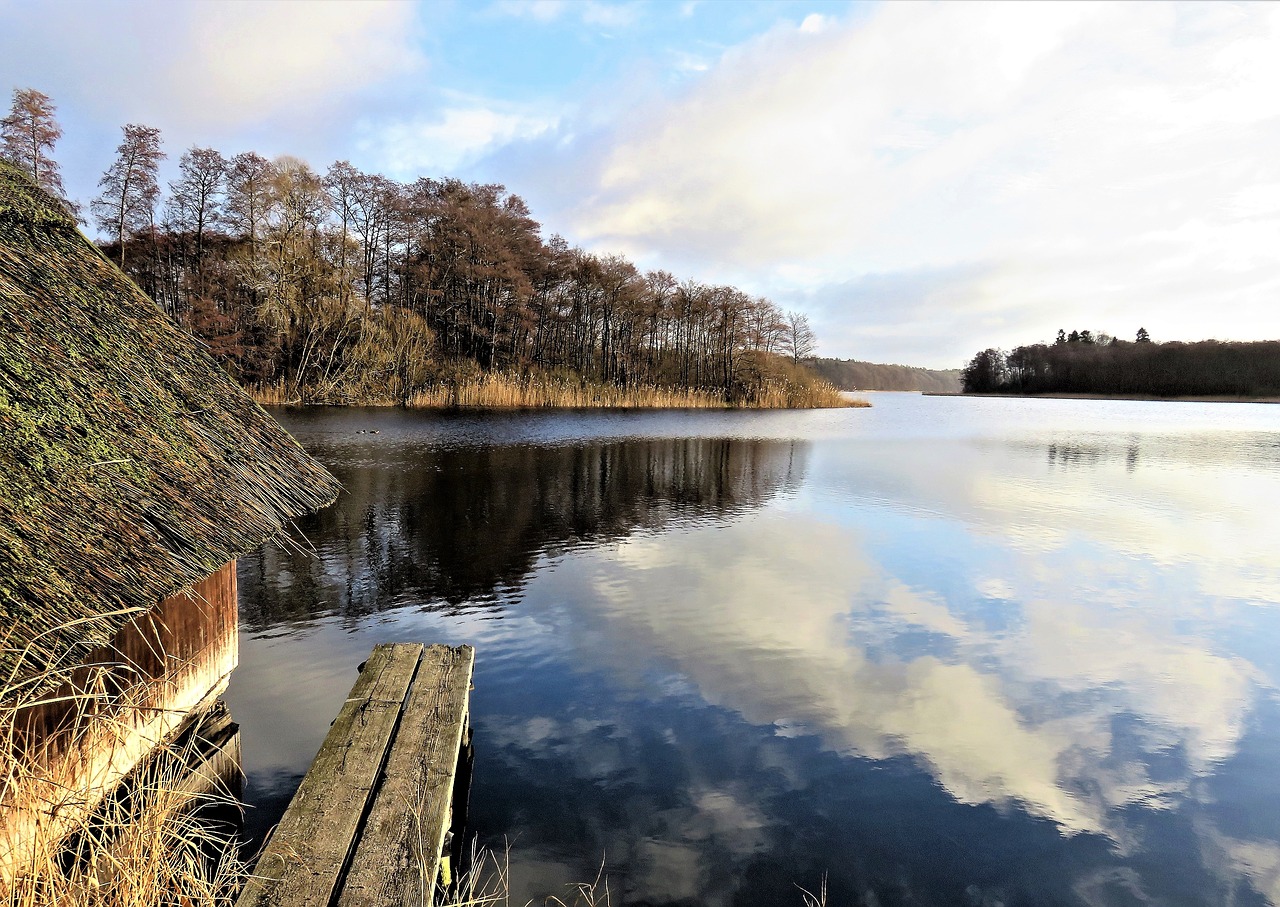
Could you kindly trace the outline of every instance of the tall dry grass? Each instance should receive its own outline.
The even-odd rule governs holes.
[[[458,880],[458,884],[438,907],[510,907],[510,850],[509,843],[501,854],[485,848],[477,849],[473,841],[470,854],[470,868]],[[538,902],[544,907],[611,907],[611,892],[604,858],[593,881],[569,883],[563,895],[548,895],[537,901],[529,900],[521,907],[531,907]],[[827,875],[823,873],[816,891],[811,891],[797,884],[803,907],[826,907],[828,900]]]
[[[277,405],[289,405],[302,402],[298,395],[291,393],[283,380],[270,383],[245,385],[244,390],[255,402],[262,406]]]
[[[31,678],[0,677],[0,897],[2,907],[228,907],[246,872],[236,848],[234,827],[207,819],[210,808],[239,809],[238,801],[212,778],[201,781],[192,772],[204,756],[199,724],[177,739],[159,747],[110,793],[96,789],[90,772],[66,772],[67,758],[124,744],[134,727],[129,711],[150,706],[155,691],[138,684],[121,688],[119,665],[100,666],[85,683],[83,666],[47,666],[43,678],[59,684],[52,699],[71,706],[54,739],[31,740],[25,732],[31,709],[49,704],[51,696],[31,697]]]
[[[423,389],[408,397],[408,406],[429,408],[726,408],[722,395],[699,389],[679,389],[640,385],[625,386],[591,383],[545,375],[520,375],[509,373],[493,372],[473,376],[461,381],[437,384]]]
[[[372,388],[333,388],[295,393],[282,382],[246,387],[251,397],[261,405],[285,405],[301,403],[379,405],[404,405],[417,408],[450,409],[492,408],[497,409],[570,408],[659,409],[675,408],[720,409],[742,408],[761,409],[834,408],[869,406],[866,401],[848,399],[827,382],[807,377],[770,379],[750,389],[740,398],[728,403],[720,390],[643,385],[620,386],[609,383],[590,382],[558,373],[527,373],[462,371],[458,374],[423,385],[404,395],[394,387]]]
[[[501,853],[485,848],[478,848],[473,840],[470,851],[469,868],[456,880],[456,884],[439,903],[437,907],[510,907],[510,844]],[[611,907],[611,897],[603,859],[594,881],[589,883],[581,882],[568,885],[564,896],[550,895],[537,902],[529,900],[521,907],[531,907],[536,903],[549,907]]]

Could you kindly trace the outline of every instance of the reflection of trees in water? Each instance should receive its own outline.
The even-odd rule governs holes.
[[[1071,440],[1052,442],[1046,445],[1036,444],[1013,445],[1023,449],[1043,451],[1050,467],[1073,468],[1097,468],[1123,461],[1126,470],[1132,472],[1141,465],[1256,467],[1271,470],[1280,459],[1280,448],[1273,433],[1243,432],[1233,434],[1217,433],[1198,435],[1098,435],[1085,440]]]
[[[1104,448],[1097,446],[1087,446],[1079,444],[1055,444],[1049,444],[1047,449],[1048,461],[1051,467],[1056,465],[1067,467],[1078,466],[1095,467],[1108,458],[1108,451]],[[1130,447],[1131,455],[1136,461],[1137,451],[1137,446],[1135,442]]]
[[[251,627],[260,628],[334,611],[354,616],[405,605],[474,606],[521,585],[538,556],[567,547],[616,538],[641,528],[656,528],[672,521],[719,517],[759,504],[802,479],[808,447],[806,442],[726,439],[626,440],[571,447],[499,447],[403,451],[375,464],[332,468],[347,490],[335,505],[301,525],[318,552],[312,555],[270,546],[240,560],[242,618]]]

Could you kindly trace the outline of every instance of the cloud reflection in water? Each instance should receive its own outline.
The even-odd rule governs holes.
[[[1049,401],[885,401],[870,414],[795,415],[798,441],[673,437],[732,424],[718,416],[671,415],[602,420],[610,437],[595,442],[559,432],[591,433],[590,416],[495,423],[502,431],[544,432],[525,446],[483,443],[484,420],[469,420],[466,445],[418,445],[406,415],[389,452],[327,437],[320,449],[352,489],[344,504],[308,528],[321,557],[246,567],[248,636],[235,713],[246,725],[246,761],[265,778],[311,756],[300,743],[253,744],[250,725],[296,727],[318,739],[350,682],[349,668],[378,640],[474,641],[480,649],[474,712],[480,745],[474,821],[485,832],[513,834],[517,895],[540,895],[592,874],[603,852],[628,902],[798,904],[796,888],[830,871],[833,903],[1076,903],[1280,901],[1280,830],[1264,819],[1280,802],[1273,779],[1280,757],[1276,604],[1280,602],[1273,516],[1280,508],[1280,461],[1273,431],[1173,424],[1200,411],[1156,404],[1064,409]],[[305,673],[298,707],[287,674],[314,658]],[[773,417],[740,423],[786,434]],[[269,688],[281,683],[279,703],[248,691]],[[1131,413],[1160,420],[1135,432]]]

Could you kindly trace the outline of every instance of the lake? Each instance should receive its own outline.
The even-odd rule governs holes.
[[[226,697],[242,729],[250,832],[259,835],[279,818],[373,644],[386,641],[473,643],[477,651],[473,712],[476,758],[469,827],[492,847],[509,843],[514,905],[593,879],[603,860],[614,904],[799,905],[827,879],[830,904],[1280,904],[1280,405],[985,399],[871,393],[872,409],[789,412],[567,412],[436,414],[386,409],[276,410],[277,418],[345,484],[338,504],[298,526],[309,552],[273,547],[241,559],[241,662]]]

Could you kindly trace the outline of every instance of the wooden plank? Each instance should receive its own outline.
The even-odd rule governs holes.
[[[452,648],[435,644],[425,651],[387,762],[384,780],[374,800],[341,893],[337,907],[379,907],[432,904],[444,836],[451,823],[451,810],[456,771],[468,718],[469,695],[475,652],[469,645]]]
[[[241,907],[323,907],[331,902],[342,876],[383,765],[423,649],[420,644],[376,646],[303,781],[267,845],[237,903]]]

